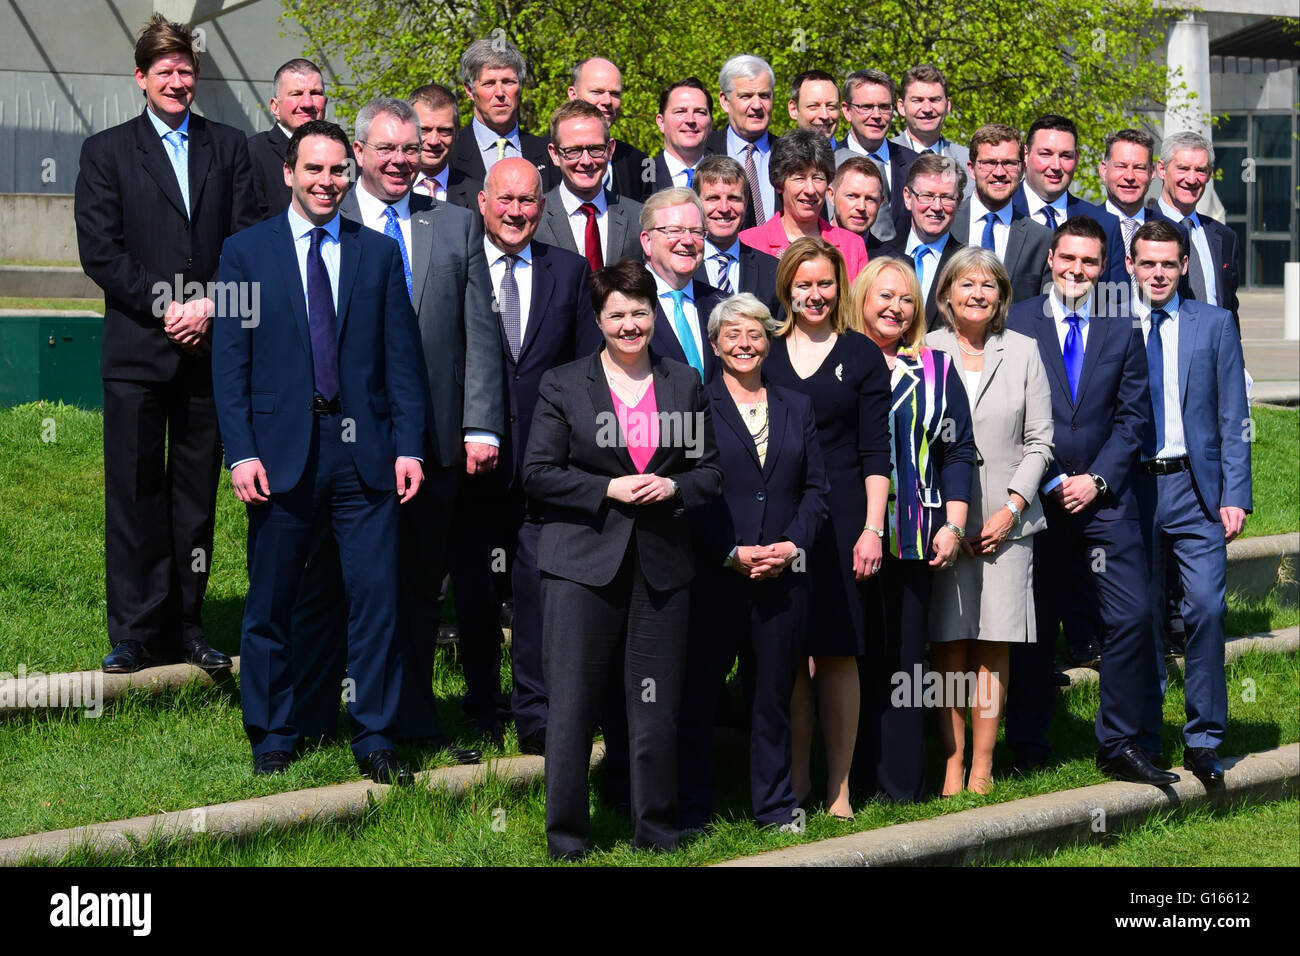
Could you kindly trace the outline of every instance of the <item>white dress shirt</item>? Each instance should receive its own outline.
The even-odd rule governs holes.
[[[486,175],[498,160],[497,152],[498,142],[502,135],[488,128],[474,118],[471,124],[483,163]],[[504,136],[507,141],[504,158],[521,157],[520,132],[517,125]]]
[[[1197,213],[1193,211],[1190,216],[1191,226],[1188,230],[1188,236],[1197,253],[1196,261],[1190,264],[1189,269],[1199,265],[1209,305],[1220,305],[1218,288],[1216,282],[1215,270],[1207,235]],[[1158,202],[1163,214],[1176,224],[1181,224],[1184,217],[1182,213],[1167,204],[1162,196]]]
[[[698,311],[693,299],[693,281],[688,281],[683,291],[683,310],[697,353],[703,361],[704,353],[704,345],[699,327]],[[675,309],[672,294],[673,288],[647,265],[647,269],[651,272],[656,284],[658,303],[664,314],[668,328],[681,344],[677,329],[673,320]],[[683,352],[688,354],[688,350],[683,347]]]
[[[741,244],[737,237],[727,249],[720,249],[710,240],[706,239],[704,256],[705,270],[709,278],[709,283],[716,288],[721,288],[718,279],[719,263],[715,257],[724,252],[731,257],[728,266],[728,279],[733,294],[740,291],[739,259],[741,252]]]
[[[1055,200],[1049,204],[1025,183],[1025,194],[1029,215],[1038,223],[1052,229],[1043,212],[1044,207],[1050,205],[1053,209],[1057,227],[1068,220],[1067,206],[1068,198],[1068,191],[1064,192]]]
[[[753,155],[765,217],[770,218],[775,212],[776,198],[775,187],[770,183],[769,168],[771,149],[771,137],[767,132],[753,143],[756,148]],[[745,149],[750,143],[735,133],[729,125],[726,134],[726,143],[727,155],[739,162],[743,168],[745,164]]]
[[[672,185],[676,187],[690,188],[687,179],[686,171],[695,167],[688,166],[666,149],[664,149],[662,156],[672,179]]]
[[[578,197],[569,190],[566,184],[562,182],[559,187],[559,194],[578,253],[585,256],[587,215],[581,211],[581,205],[588,201]],[[588,200],[596,207],[596,219],[600,240],[602,263],[609,264],[608,249],[608,205],[603,188],[594,199]]]
[[[520,305],[520,344],[525,340],[531,304],[532,272],[531,255],[531,244],[516,254],[517,260],[514,266],[514,274],[519,293]],[[496,246],[485,236],[483,242],[492,282],[494,295],[499,301],[501,286],[506,270],[506,254]]]
[[[390,204],[372,195],[366,188],[363,182],[358,180],[355,190],[362,223],[369,228],[383,234],[388,221],[387,210]],[[391,205],[398,217],[398,224],[407,252],[408,264],[410,264],[412,245],[410,215],[409,192]]]
[[[1180,458],[1188,455],[1181,411],[1178,359],[1178,350],[1180,297],[1176,294],[1163,308],[1169,317],[1161,323],[1160,340],[1162,348],[1164,443],[1155,453],[1155,459]],[[1135,296],[1132,301],[1133,312],[1140,319],[1144,343],[1149,339],[1152,327],[1150,307]]]
[[[1064,357],[1065,340],[1070,328],[1070,326],[1065,317],[1069,314],[1059,296],[1057,289],[1053,286],[1048,298],[1054,317],[1054,323],[1058,338],[1058,344]],[[1080,317],[1079,325],[1081,344],[1081,348],[1085,353],[1090,324],[1089,315],[1091,302],[1085,302],[1073,313]],[[1063,481],[1065,475],[1058,475],[1042,487],[1045,493],[1050,492]],[[1032,191],[1027,191],[1032,196]]]
[[[994,212],[995,218],[993,225],[995,248],[995,255],[1005,264],[1011,222],[1013,217],[1012,203],[1008,200],[1001,209]],[[985,216],[990,212],[980,200],[977,191],[970,196],[970,213],[968,241],[970,245],[981,246],[986,223]]]
[[[939,270],[938,265],[949,238],[949,233],[945,232],[940,238],[931,242],[922,242],[916,233],[914,226],[910,232],[905,250],[915,266],[915,252],[918,247],[925,246],[930,249],[930,254],[924,257],[919,278],[922,288],[922,310],[925,303],[929,301],[930,291]]]

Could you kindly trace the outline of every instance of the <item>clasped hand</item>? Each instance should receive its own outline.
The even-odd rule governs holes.
[[[606,497],[627,504],[642,505],[655,503],[667,500],[673,497],[674,493],[673,483],[670,479],[652,474],[637,474],[611,479],[606,492]]]
[[[777,577],[787,568],[798,552],[797,548],[791,541],[781,541],[767,546],[743,546],[737,547],[731,566],[734,571],[752,580]]]
[[[209,347],[207,338],[215,311],[215,305],[211,299],[205,297],[184,303],[173,300],[168,306],[164,316],[164,331],[167,336],[189,354],[196,355],[207,353]]]

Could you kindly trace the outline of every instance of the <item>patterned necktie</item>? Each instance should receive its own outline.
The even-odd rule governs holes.
[[[1071,313],[1065,317],[1069,327],[1064,343],[1063,357],[1071,392],[1072,402],[1076,400],[1078,387],[1084,356],[1084,351],[1080,326],[1081,320],[1079,314]]]
[[[190,206],[190,187],[188,173],[188,162],[186,134],[180,131],[170,131],[162,137],[166,144],[170,161],[176,176],[187,214],[191,213]]]
[[[749,143],[744,148],[745,158],[744,165],[746,182],[750,193],[751,206],[756,222],[761,223],[766,221],[761,190],[756,167],[755,155],[757,148],[755,144]]]
[[[1046,226],[1051,230],[1055,231],[1058,225],[1056,217],[1056,211],[1051,205],[1045,205],[1042,210]]]
[[[729,278],[729,269],[732,256],[725,252],[718,252],[713,258],[717,264],[717,280],[714,286],[727,295],[731,295],[734,291]]]
[[[987,250],[996,252],[996,248],[994,226],[997,217],[995,213],[990,212],[985,215],[984,218],[986,224],[982,235],[981,244],[982,248]]]
[[[521,346],[521,330],[520,293],[513,269],[519,258],[515,255],[505,254],[505,269],[500,288],[498,302],[503,325],[512,357],[517,361]]]
[[[339,393],[336,315],[330,279],[321,254],[321,243],[327,234],[325,228],[317,227],[311,230],[311,242],[307,257],[307,304],[315,386],[316,391],[327,400],[333,400]]]
[[[1124,251],[1126,255],[1130,254],[1131,250],[1132,237],[1138,226],[1138,219],[1124,216],[1121,220],[1121,227],[1124,246]]]
[[[496,140],[497,156],[497,160],[499,161],[505,158],[506,149],[509,141],[506,137],[501,137]]]
[[[1189,215],[1180,222],[1186,234],[1189,257],[1189,267],[1188,276],[1192,293],[1192,297],[1198,301],[1214,304],[1209,298],[1204,275],[1204,264],[1195,240],[1195,232],[1198,227],[1198,222]]]
[[[1162,323],[1169,318],[1169,313],[1161,308],[1151,311],[1151,325],[1146,344],[1146,354],[1149,377],[1149,391],[1152,408],[1152,416],[1148,428],[1144,430],[1144,452],[1149,457],[1153,457],[1164,445],[1165,420],[1164,409],[1164,386],[1163,379],[1164,371],[1163,344],[1160,332]]]
[[[584,234],[584,254],[593,272],[603,267],[603,257],[597,217],[598,211],[593,202],[583,202],[579,208],[586,218]]]
[[[399,224],[399,218],[393,206],[388,204],[385,209],[385,217],[384,234],[397,242],[401,256],[404,276],[408,293],[408,298],[413,298],[413,280],[409,257],[403,234]]]
[[[674,309],[673,316],[673,325],[685,356],[689,364],[698,371],[703,381],[704,371],[702,359],[684,311],[684,290],[673,290],[669,293],[673,300]]]

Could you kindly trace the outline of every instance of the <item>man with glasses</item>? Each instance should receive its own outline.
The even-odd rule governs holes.
[[[611,143],[606,119],[598,108],[579,98],[562,104],[551,116],[549,153],[553,163],[561,172],[562,182],[546,194],[546,202],[537,231],[537,240],[584,256],[593,271],[622,258],[640,256],[640,203],[611,191],[605,186]],[[579,330],[592,336],[593,347],[597,329]]]
[[[868,69],[851,73],[843,84],[841,106],[850,123],[850,132],[835,156],[836,168],[853,155],[867,156],[876,163],[882,174],[885,195],[871,229],[871,235],[881,242],[889,242],[908,228],[909,218],[902,194],[910,167],[918,154],[907,146],[891,142],[886,138],[894,115],[895,86],[892,77],[880,70]]]
[[[1001,124],[987,124],[976,131],[971,140],[968,168],[975,181],[975,191],[958,208],[952,229],[952,236],[963,244],[975,243],[996,253],[1011,277],[1013,302],[1039,295],[1048,287],[1052,279],[1046,263],[1052,232],[1013,208],[1012,198],[1019,183],[1022,164],[1020,134],[1015,128]]]
[[[934,330],[940,323],[937,301],[932,294],[937,276],[962,243],[950,234],[965,177],[953,159],[935,154],[922,154],[911,166],[904,192],[904,202],[912,220],[906,238],[885,247],[885,253],[912,263],[920,282],[925,303],[927,330]]]

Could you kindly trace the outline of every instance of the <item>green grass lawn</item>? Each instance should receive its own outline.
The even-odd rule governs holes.
[[[73,310],[92,311],[102,315],[104,311],[104,300],[102,296],[94,298],[21,297],[9,296],[0,296],[0,309],[8,309],[42,311],[51,310]]]
[[[1300,530],[1300,411],[1292,408],[1252,406],[1252,414],[1255,430],[1255,440],[1252,448],[1253,512],[1247,519],[1244,536],[1257,536]]]

